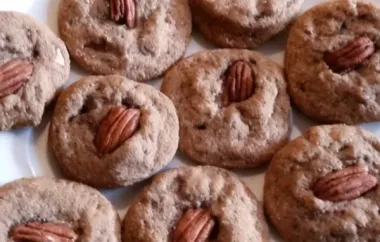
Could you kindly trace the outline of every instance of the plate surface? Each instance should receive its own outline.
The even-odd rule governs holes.
[[[26,128],[14,131],[0,133],[0,160],[1,164],[0,173],[0,185],[7,183],[19,178],[26,177],[44,176],[53,177],[62,177],[56,166],[53,155],[47,144],[49,122],[53,107],[49,107],[45,113],[43,123],[37,128]],[[57,34],[57,13],[59,0],[17,0],[15,1],[0,1],[0,10],[11,10],[26,13],[32,16],[36,19],[46,24]],[[123,188],[114,190],[103,190],[101,191],[114,205],[118,210],[122,219],[130,201],[134,198],[144,185],[149,184],[149,178],[148,180],[127,188]],[[241,178],[252,190],[260,200],[262,200],[263,190],[263,183],[266,167],[256,169],[250,169],[243,171],[235,171]],[[282,64],[286,37],[286,31],[285,31],[258,49],[261,52],[272,59]],[[297,137],[300,133],[304,131],[309,127],[317,124],[297,112],[293,109],[293,125],[291,138]],[[208,43],[197,33],[193,33],[193,37],[187,50],[186,57],[201,50],[217,48]],[[166,168],[188,165],[195,165],[181,154],[178,151],[173,160]],[[88,74],[73,62],[68,85],[79,79],[79,78]],[[380,138],[380,122],[376,122],[362,125],[360,126],[370,131]],[[325,1],[321,0],[305,0],[302,10],[304,11],[311,7]],[[161,84],[161,79],[150,81],[149,83],[158,88]],[[282,241],[273,230],[271,241]],[[378,5],[378,0],[370,0]]]

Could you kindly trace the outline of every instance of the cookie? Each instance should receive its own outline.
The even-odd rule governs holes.
[[[183,55],[189,42],[192,28],[190,11],[187,0],[107,0],[61,0],[58,23],[61,36],[65,42],[71,55],[83,68],[92,73],[105,75],[114,74],[124,75],[133,80],[144,81],[161,75]]]
[[[289,92],[295,104],[304,114],[318,121],[328,123],[338,123],[355,124],[380,120],[380,90],[379,85],[380,81],[379,66],[380,53],[378,49],[380,45],[380,9],[369,3],[359,1],[340,0],[326,2],[311,9],[299,18],[293,26],[290,32],[286,50],[285,65],[289,87]]]
[[[261,204],[247,186],[231,173],[223,169],[207,166],[199,166],[195,167],[186,167],[171,169],[154,177],[152,183],[143,190],[131,204],[124,220],[123,241],[142,241],[146,242],[165,241],[185,241],[184,238],[194,238],[190,241],[248,242],[252,241],[269,242],[268,231],[263,214]]]
[[[62,180],[46,178],[32,178],[18,180],[8,184],[0,188],[0,241],[68,241],[102,241],[117,242],[121,241],[121,231],[119,218],[116,211],[109,201],[96,190],[81,184]]]
[[[290,109],[289,98],[286,92],[286,85],[283,75],[283,70],[279,65],[256,52],[245,50],[233,50],[225,49],[201,52],[181,61],[166,74],[161,90],[172,99],[176,107],[180,122],[180,149],[193,160],[200,163],[229,168],[254,167],[270,161],[275,152],[285,145],[288,139],[290,130]]]
[[[380,204],[379,194],[380,190],[377,184],[380,177],[379,173],[380,161],[380,142],[370,133],[360,128],[343,125],[327,125],[313,127],[291,142],[275,155],[270,165],[265,178],[264,199],[266,213],[280,234],[289,242],[311,242],[318,241],[322,242],[349,241],[377,241],[380,230],[378,225],[380,218],[378,208]]]
[[[221,47],[236,48],[254,48],[268,40],[284,29],[297,14],[304,0],[261,0],[257,1],[253,0],[238,1],[220,0],[191,0],[190,4],[192,11],[193,20],[202,34],[210,41]]]
[[[54,34],[48,27],[21,13],[5,11],[0,11],[0,130],[6,130],[28,126],[37,126],[41,121],[45,106],[49,104],[56,95],[57,92],[68,79],[70,64],[69,55],[63,42],[58,38]]]
[[[58,163],[66,177],[96,187],[116,187],[129,185],[142,180],[148,177],[171,161],[178,147],[179,133],[179,125],[174,105],[167,97],[149,85],[138,83],[117,75],[109,76],[94,76],[86,77],[73,84],[62,93],[57,102],[50,126],[49,141]]]

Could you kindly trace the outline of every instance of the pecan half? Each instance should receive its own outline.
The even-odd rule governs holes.
[[[177,223],[175,227],[174,232],[172,238],[172,242],[206,242],[209,238],[212,231],[215,225],[215,222],[209,211],[201,208],[197,209],[189,209]]]
[[[110,16],[112,20],[117,22],[123,20],[125,20],[126,26],[130,29],[135,28],[136,24],[136,18],[137,20],[136,13],[136,4],[135,0],[110,0]]]
[[[340,72],[352,68],[356,67],[369,57],[375,50],[375,46],[371,39],[367,37],[357,37],[342,48],[335,51],[329,53],[325,53],[324,60],[329,67],[335,72]]]
[[[16,59],[9,61],[0,67],[0,98],[11,94],[17,91],[28,79],[33,72],[34,67],[31,62],[25,60],[19,59]]]
[[[14,228],[11,233],[11,238],[16,242],[45,242],[49,241],[54,242],[74,242],[78,236],[76,234],[70,227],[63,223],[49,223],[31,222],[24,225],[19,225]]]
[[[315,185],[313,189],[316,196],[321,199],[335,202],[349,200],[359,197],[373,188],[377,185],[377,178],[368,173],[367,168],[363,165],[353,165],[345,168],[337,172],[330,173],[325,176],[318,181]]]
[[[100,154],[109,153],[113,151],[124,142],[134,134],[138,128],[141,111],[137,109],[127,109],[123,107],[117,106],[119,107],[114,107],[109,111],[108,115],[104,118],[99,127],[95,138],[94,143]]]
[[[224,88],[223,92],[222,101],[223,106],[227,106],[233,102],[241,102],[249,98],[254,93],[255,85],[254,81],[255,77],[253,72],[250,66],[250,64],[244,61],[237,61],[229,67],[226,77],[224,81]]]

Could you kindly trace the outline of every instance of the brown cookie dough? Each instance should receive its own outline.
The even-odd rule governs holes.
[[[171,161],[178,147],[179,131],[178,120],[173,103],[163,94],[149,85],[138,83],[117,75],[109,76],[94,76],[86,77],[73,84],[62,93],[58,100],[50,127],[49,140],[50,145],[64,174],[69,178],[78,181],[97,187],[112,187],[125,186],[142,180],[148,177]],[[131,117],[125,110],[115,119],[110,118],[115,107],[124,109],[133,110]],[[136,109],[140,115],[134,116]],[[134,124],[133,132],[129,131]],[[125,138],[125,130],[129,134]]]
[[[380,120],[380,54],[379,50],[380,42],[380,9],[369,3],[349,0],[338,0],[324,3],[313,8],[308,11],[298,19],[291,29],[287,45],[285,60],[285,66],[289,84],[289,92],[294,102],[303,113],[316,120],[328,123],[341,123],[352,124]]]
[[[248,0],[242,1],[220,0],[190,0],[190,4],[192,11],[193,20],[205,37],[212,42],[222,47],[235,48],[254,48],[266,41],[283,30],[296,15],[301,7],[303,0]]]
[[[225,49],[201,52],[181,61],[166,74],[161,90],[172,99],[177,109],[180,122],[180,149],[191,158],[199,163],[231,168],[254,167],[270,161],[275,152],[285,145],[289,137],[290,125],[290,107],[289,98],[286,92],[286,85],[283,75],[283,70],[279,65],[254,51]],[[232,69],[239,72],[239,68],[232,68],[239,60],[243,62],[244,71],[248,71],[248,76],[252,76],[251,93],[240,102],[224,103],[223,97],[227,89],[226,81]],[[237,73],[236,78],[241,74]]]
[[[152,184],[146,187],[133,202],[129,208],[124,221],[123,241],[132,241],[150,242],[161,241],[172,241],[173,237],[182,226],[177,225],[188,209],[195,209],[199,208],[205,211],[215,224],[207,237],[213,241],[228,242],[269,242],[267,226],[263,214],[261,204],[247,186],[231,173],[223,169],[205,166],[171,169],[154,177]],[[189,225],[181,234],[190,232]],[[198,224],[202,222],[200,218]]]
[[[87,241],[100,241],[117,242],[121,241],[121,234],[120,221],[117,213],[109,201],[96,190],[81,184],[62,180],[46,178],[32,178],[28,179],[22,179],[8,184],[0,188],[0,241],[54,241]],[[63,239],[63,236],[72,240],[58,240],[57,238]],[[33,239],[32,235],[38,236],[39,240]]]
[[[370,133],[354,126],[338,125],[312,127],[299,137],[294,140],[276,154],[271,163],[265,179],[264,196],[266,213],[281,235],[289,242],[307,242],[374,241],[378,241],[380,232],[380,217],[379,213],[380,197],[380,190],[376,184],[379,178],[380,156],[380,142]]]
[[[29,16],[21,13],[4,11],[0,11],[0,130],[7,130],[20,127],[29,126],[37,126],[41,121],[45,106],[50,103],[58,91],[68,78],[70,64],[69,55],[63,42],[55,36],[53,32],[46,26],[37,22]]]
[[[161,75],[183,55],[189,41],[192,27],[190,10],[186,0],[153,0],[125,1],[134,6],[129,6],[128,22],[125,18],[116,18],[110,11],[110,3],[125,2],[121,0],[61,0],[58,23],[61,35],[74,59],[84,68],[92,73],[105,75],[114,74],[126,75],[130,79],[138,81],[144,81]]]

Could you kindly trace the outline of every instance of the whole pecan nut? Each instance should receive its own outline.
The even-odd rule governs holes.
[[[324,60],[329,67],[335,72],[340,72],[357,66],[365,60],[374,53],[375,49],[375,45],[370,38],[363,36],[365,37],[358,37],[353,40],[343,47],[335,51],[325,53]]]
[[[48,241],[53,242],[74,242],[77,237],[76,233],[67,225],[63,223],[46,223],[34,222],[30,222],[25,225],[19,225],[13,228],[11,234],[11,238],[16,242],[44,242]]]
[[[34,67],[32,63],[28,61],[20,59],[13,59],[4,64],[0,68],[0,98],[11,94],[15,92],[22,87],[22,86],[28,79],[33,72]]]
[[[233,102],[241,102],[249,98],[254,93],[255,85],[254,81],[255,77],[253,72],[250,66],[250,64],[245,61],[237,61],[228,68],[226,76],[224,80],[224,88],[223,92],[222,101],[223,106],[227,106]]]
[[[119,106],[111,108],[108,114],[102,121],[99,127],[95,138],[94,143],[99,153],[103,154],[112,152],[134,134],[138,128],[141,111],[137,109],[128,109]]]
[[[135,0],[110,0],[110,16],[112,20],[117,22],[121,20],[125,20],[126,26],[130,29],[135,28],[136,24],[136,18],[137,20],[136,13],[136,4]]]
[[[322,178],[315,184],[313,189],[316,196],[321,199],[335,202],[342,201],[350,200],[359,197],[373,188],[377,185],[377,178],[368,173],[367,168],[363,165],[353,165],[345,168],[337,172],[330,173]]]
[[[172,238],[172,242],[207,242],[215,225],[215,221],[210,212],[205,209],[200,208],[198,209],[189,209],[176,224]]]

